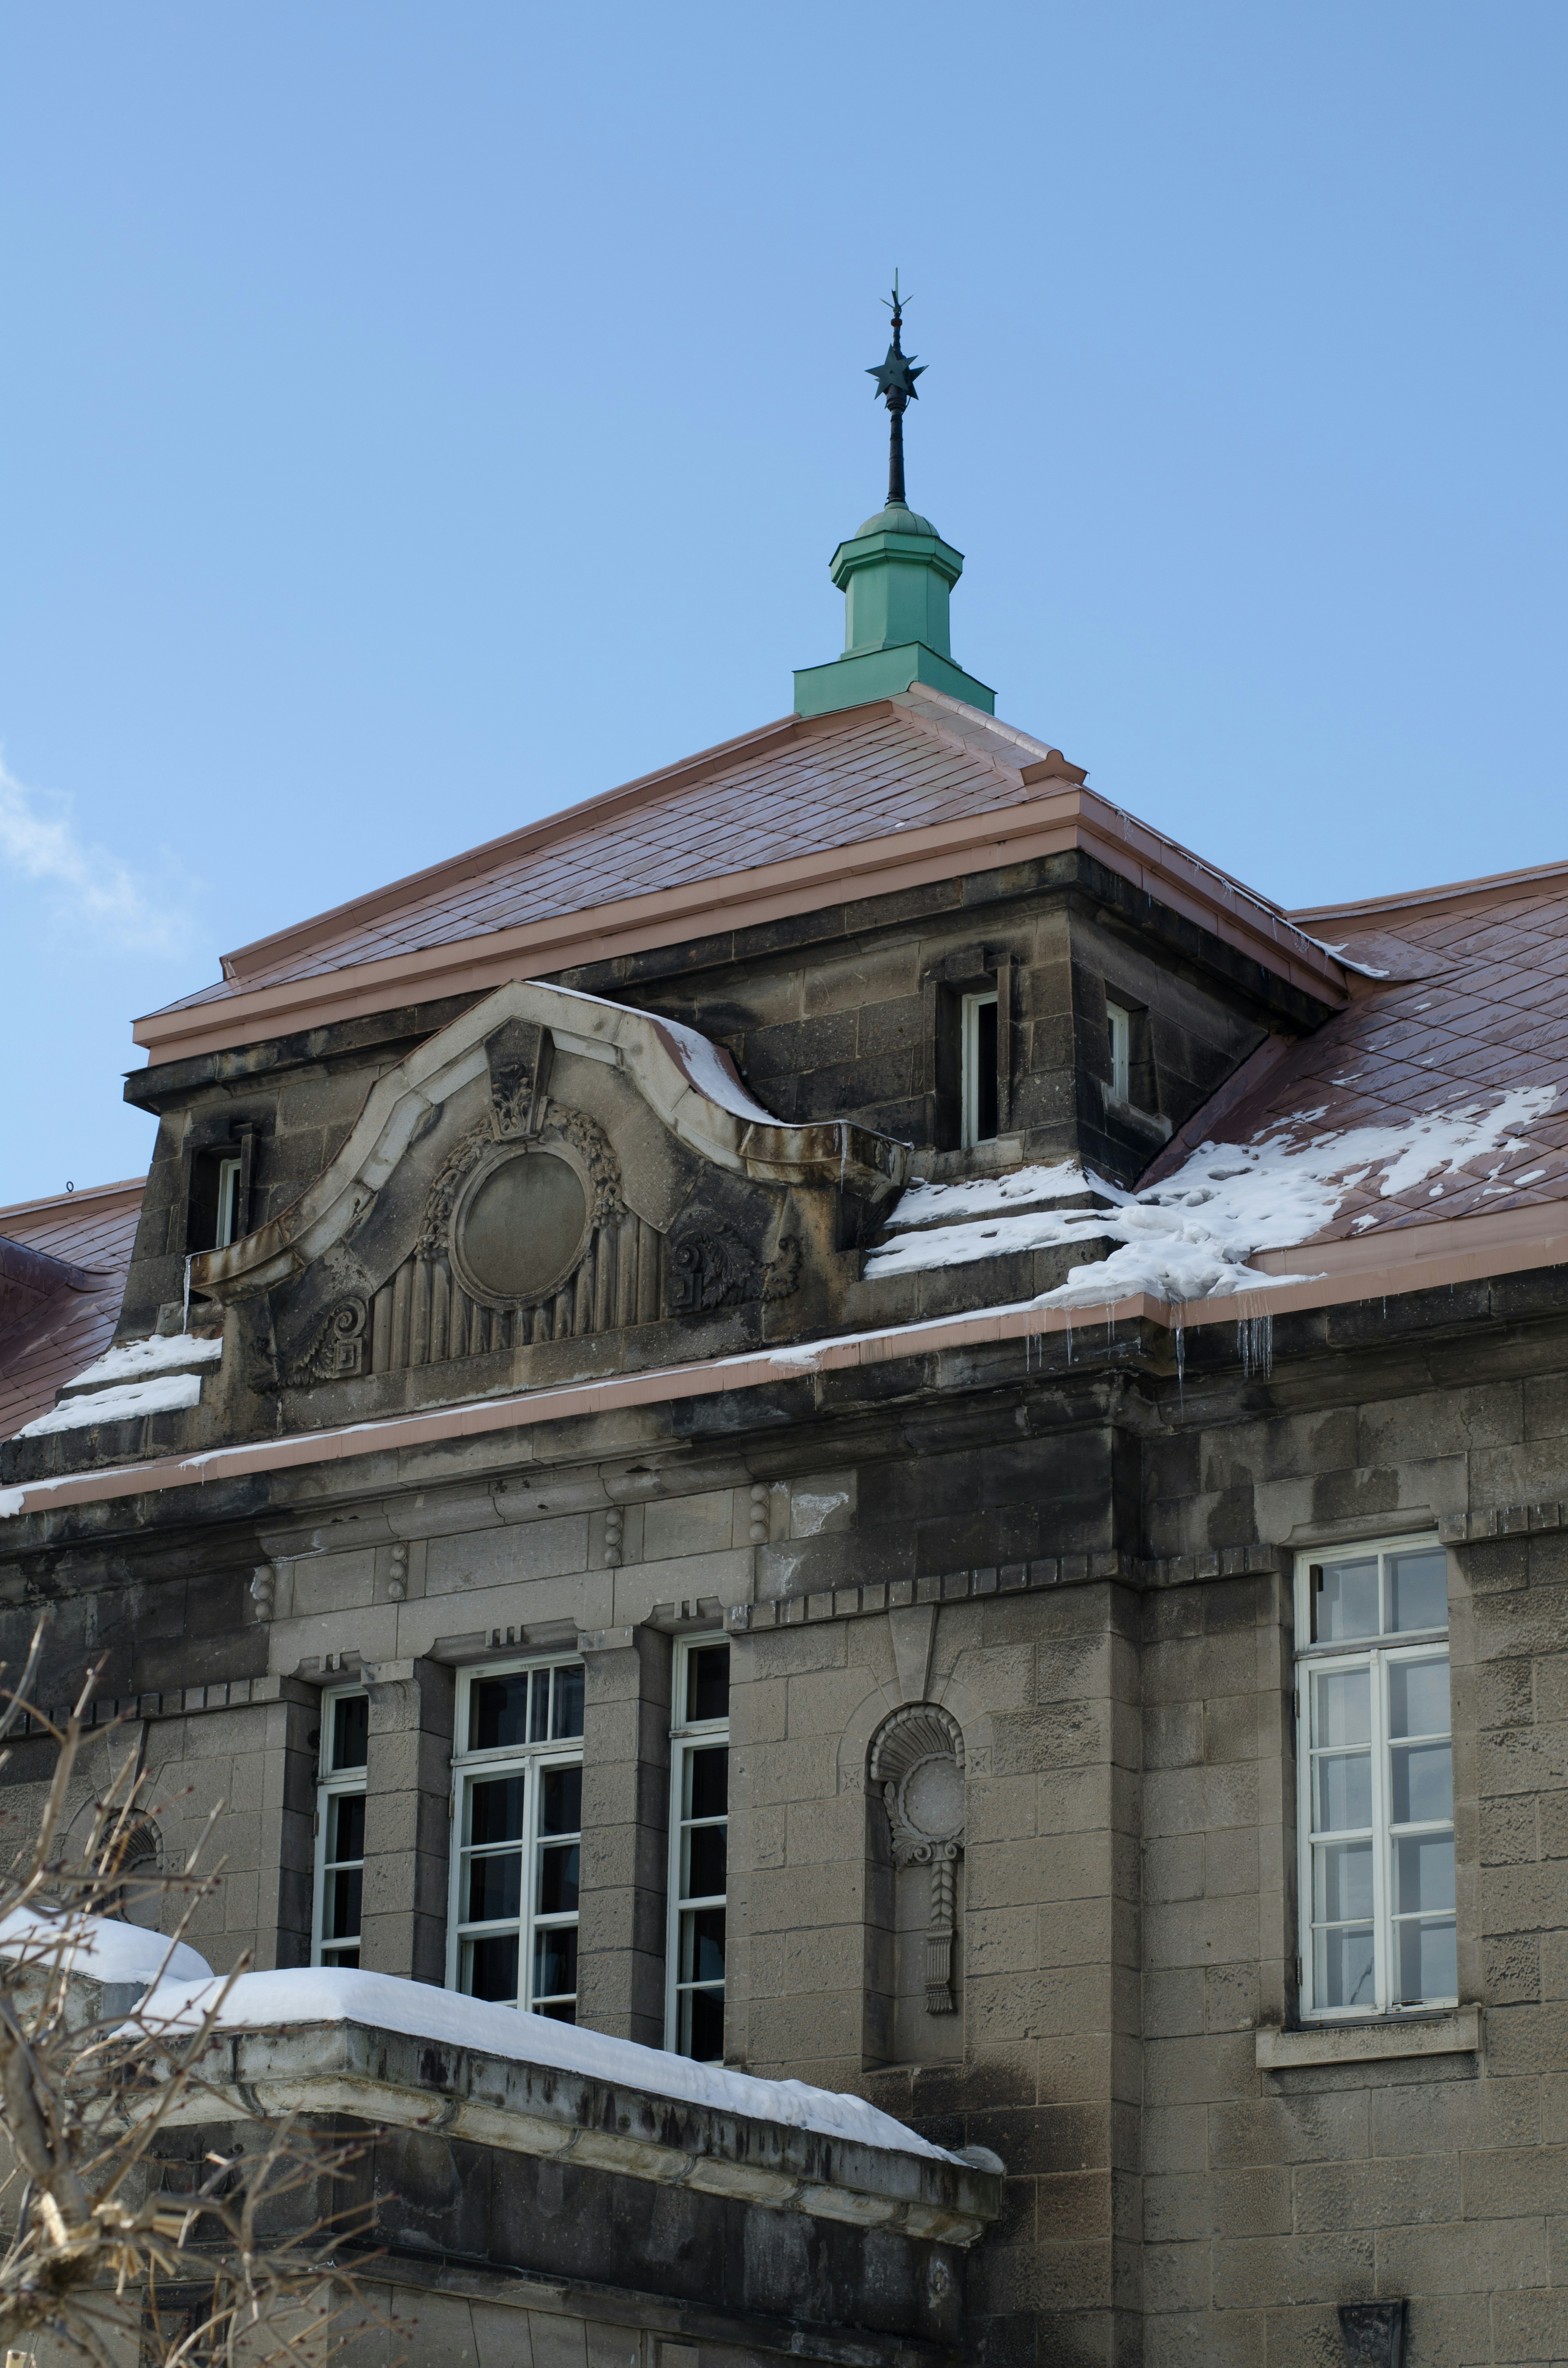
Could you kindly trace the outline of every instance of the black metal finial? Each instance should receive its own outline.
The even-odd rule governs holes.
[[[890,416],[890,461],[888,502],[903,505],[905,500],[903,441],[903,416],[909,401],[918,399],[915,381],[926,369],[903,353],[901,339],[903,308],[907,300],[900,294],[896,269],[892,298],[882,300],[891,308],[892,338],[883,363],[867,370],[875,379],[874,398],[885,399]]]

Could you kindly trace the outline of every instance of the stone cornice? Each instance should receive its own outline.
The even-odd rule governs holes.
[[[1145,1558],[1120,1551],[1067,1554],[995,1566],[983,1566],[908,1580],[868,1583],[728,1607],[724,1622],[733,1634],[754,1634],[834,1620],[874,1615],[913,1605],[942,1603],[1110,1581],[1143,1590],[1282,1571],[1289,1565],[1288,1550],[1264,1544],[1166,1558]]]
[[[228,2099],[238,2114],[348,2114],[372,2124],[454,2138],[662,2185],[681,2187],[759,2208],[896,2232],[918,2241],[968,2247],[1001,2214],[1002,2179],[969,2165],[883,2147],[629,2088],[609,2080],[347,2021],[214,2032],[196,2057],[188,2099],[165,2118],[171,2123],[209,2123]]]

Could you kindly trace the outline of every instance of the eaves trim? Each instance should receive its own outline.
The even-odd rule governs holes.
[[[1140,1292],[1099,1307],[1068,1309],[1029,1302],[582,1383],[562,1384],[173,1457],[155,1458],[0,1489],[0,1520],[340,1461],[363,1454],[412,1452],[451,1440],[780,1383],[852,1368],[1125,1322],[1147,1322],[1175,1333],[1491,1279],[1501,1275],[1568,1264],[1568,1204],[1491,1217],[1453,1219],[1344,1242],[1260,1254],[1256,1263],[1286,1269],[1311,1261],[1324,1270],[1300,1281],[1277,1283],[1245,1294],[1173,1304]],[[1535,1217],[1535,1231],[1510,1230],[1509,1218]]]
[[[493,987],[513,978],[562,970],[714,934],[727,934],[846,901],[890,894],[971,872],[1078,850],[1297,988],[1335,1008],[1347,1000],[1346,973],[1336,960],[1277,910],[1090,791],[1071,788],[961,819],[893,834],[373,961],[309,973],[147,1015],[135,1023],[133,1037],[159,1064],[415,1002]]]

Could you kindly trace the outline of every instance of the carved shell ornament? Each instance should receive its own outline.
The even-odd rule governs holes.
[[[931,1889],[926,1931],[925,1974],[926,2011],[935,2014],[955,2011],[952,1961],[956,1904],[956,1866],[964,1843],[963,1738],[956,1722],[937,1705],[924,1703],[906,1706],[889,1718],[873,1742],[869,1764],[870,1780],[880,1786],[892,1833],[894,1864],[899,1867],[929,1866]]]

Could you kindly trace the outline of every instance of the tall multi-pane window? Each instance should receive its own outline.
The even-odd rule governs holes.
[[[357,1968],[359,1963],[363,1879],[369,1717],[369,1696],[360,1691],[336,1691],[323,1695],[320,1734],[312,1964]]]
[[[677,1645],[674,1674],[666,2027],[666,2047],[705,2062],[722,2061],[723,2045],[729,1739],[729,1645],[719,1638],[696,1638]]]
[[[453,1853],[448,1983],[466,1993],[574,2022],[576,2009],[584,1690],[584,1665],[574,1660],[471,1672],[460,1682],[457,1752],[454,1757],[456,1846]]]
[[[1297,1697],[1301,1813],[1301,1991],[1303,2012],[1319,2018],[1381,2014],[1457,2003],[1454,1841],[1446,1554],[1435,1540],[1423,1538],[1298,1557]]]

